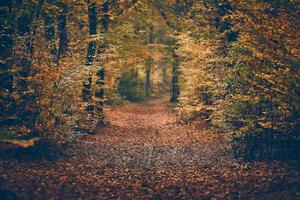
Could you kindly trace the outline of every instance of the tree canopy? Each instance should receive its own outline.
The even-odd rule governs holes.
[[[299,1],[246,1],[223,0],[219,1],[185,0],[127,0],[83,0],[77,1],[69,0],[1,1],[1,92],[0,137],[2,141],[15,143],[25,146],[33,144],[39,139],[65,143],[76,140],[73,130],[94,133],[96,129],[106,126],[105,113],[111,106],[120,105],[124,100],[139,101],[169,93],[171,101],[176,103],[175,109],[180,117],[179,121],[185,122],[199,117],[231,134],[235,155],[250,159],[259,159],[283,158],[296,155],[291,152],[299,152],[299,112],[300,108],[299,87]]]

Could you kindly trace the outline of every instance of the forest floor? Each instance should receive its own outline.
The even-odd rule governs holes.
[[[300,175],[297,169],[276,162],[268,163],[257,162],[249,163],[239,163],[231,157],[229,143],[224,134],[215,132],[203,121],[197,120],[189,124],[180,124],[176,122],[176,116],[167,106],[167,99],[157,99],[138,104],[128,103],[121,107],[114,108],[108,111],[106,118],[110,125],[106,128],[102,129],[95,135],[89,135],[68,149],[65,156],[56,160],[28,161],[13,159],[1,160],[0,175],[0,192],[9,191],[23,199],[137,199],[227,199],[300,199]]]

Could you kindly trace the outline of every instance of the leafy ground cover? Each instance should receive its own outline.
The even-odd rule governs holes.
[[[140,103],[127,103],[123,106],[111,109],[105,114],[110,126],[98,131],[97,135],[88,135],[81,141],[67,150],[66,155],[56,160],[49,161],[45,160],[32,162],[28,162],[15,159],[1,160],[0,175],[1,197],[5,199],[129,199],[254,199],[300,199],[300,175],[297,169],[278,162],[266,163],[259,162],[245,163],[240,163],[232,158],[228,141],[224,134],[213,132],[205,122],[198,120],[188,124],[177,123],[176,116],[167,105],[167,99],[163,98]]]

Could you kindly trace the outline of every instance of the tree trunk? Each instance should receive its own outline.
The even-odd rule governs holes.
[[[47,44],[47,48],[50,48],[50,52],[52,59],[54,63],[57,63],[58,59],[57,48],[55,42],[55,23],[54,14],[50,11],[45,11],[44,14],[44,18],[45,36]]]
[[[171,97],[171,102],[177,102],[180,93],[179,86],[179,59],[178,54],[177,56],[174,50],[173,52],[173,56],[174,60],[172,74],[172,80]]]
[[[21,121],[20,126],[25,126],[31,130],[33,129],[35,124],[36,118],[38,114],[39,108],[36,103],[37,95],[34,88],[32,84],[27,78],[34,76],[34,72],[31,59],[32,47],[32,38],[31,27],[33,19],[32,12],[29,10],[23,10],[23,15],[17,19],[17,30],[18,40],[16,43],[16,75],[15,73],[16,82],[15,86],[19,100],[18,100],[16,113]],[[26,5],[26,2],[22,3]]]
[[[145,93],[146,97],[150,97],[151,95],[151,69],[152,61],[150,57],[149,57],[146,62],[146,78],[145,89]]]
[[[95,97],[97,98],[96,106],[97,118],[97,128],[101,128],[105,126],[103,111],[104,113],[104,87],[105,81],[104,83],[105,76],[105,72],[104,65],[103,63],[99,63],[99,68],[100,68],[98,72],[97,73],[97,80],[96,85],[97,83],[97,89],[95,93]]]
[[[0,54],[0,58],[2,62],[0,64],[0,103],[0,127],[2,127],[14,123],[14,118],[10,118],[15,112],[15,105],[16,103],[14,98],[12,98],[11,94],[13,90],[13,83],[14,79],[13,72],[13,51],[14,29],[14,24],[13,20],[10,20],[14,18],[13,9],[14,4],[13,1],[4,1],[1,6],[1,10],[2,16],[0,19],[0,43],[1,49]]]
[[[92,87],[92,74],[89,74],[87,80],[83,83],[82,96],[84,102],[90,102],[90,103],[87,107],[87,111],[91,114],[93,114],[94,107],[91,103],[92,99],[92,93],[91,95]],[[89,1],[88,2],[88,8],[89,28],[89,32],[90,36],[97,34],[97,19],[96,4]],[[96,52],[96,47],[97,49],[96,42],[91,40],[88,44],[87,48],[86,63],[86,67],[90,66],[93,64]]]
[[[151,95],[151,70],[152,62],[152,58],[149,56],[146,62],[146,78],[145,89],[145,93],[146,97],[150,97]],[[150,28],[149,37],[149,41],[148,43],[151,49],[151,46],[154,42],[154,37],[153,30],[154,28],[151,24]]]
[[[67,25],[67,18],[65,14],[62,14],[58,16],[58,24],[59,42],[58,59],[59,60],[61,56],[65,56],[67,54],[68,48],[68,42]]]
[[[97,82],[96,80],[97,88],[95,93],[95,97],[97,98],[96,106],[97,118],[97,128],[100,128],[105,126],[103,111],[104,113],[104,95],[105,75],[105,65],[104,67],[105,60],[100,60],[98,61],[99,69],[97,73]],[[101,22],[102,34],[106,35],[108,31],[109,25],[109,13],[108,15],[109,10],[109,6],[110,6],[108,2],[105,2],[101,7],[101,11],[103,15]],[[104,54],[107,47],[107,44],[104,37],[104,41],[101,41],[98,47],[98,54]]]
[[[89,33],[90,35],[94,35],[97,34],[97,14],[96,5],[95,3],[91,3],[91,2],[92,1],[88,0],[88,10],[89,26]]]
[[[90,36],[96,35],[97,33],[97,17],[96,4],[94,3],[90,3],[90,0],[89,2],[88,9],[89,27],[89,32]],[[97,49],[96,42],[94,41],[90,41],[88,44],[87,54],[86,59],[86,66],[89,66],[93,64],[96,53],[96,47]]]

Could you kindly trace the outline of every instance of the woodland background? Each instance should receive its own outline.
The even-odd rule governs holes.
[[[50,151],[67,149],[87,134],[96,134],[98,130],[108,126],[105,116],[113,107],[120,106],[127,101],[138,102],[170,94],[170,106],[177,115],[177,123],[188,124],[200,118],[206,121],[212,129],[225,134],[231,144],[231,151],[236,159],[245,161],[270,160],[288,161],[299,164],[300,140],[300,70],[299,66],[300,24],[300,2],[296,0],[262,0],[248,1],[224,0],[81,0],[0,0],[0,58],[0,129],[1,157],[5,158],[14,155],[15,149],[33,149],[32,155],[38,157],[47,150],[46,157],[50,155]]]
[[[295,1],[207,1],[74,1],[38,0],[26,1],[5,1],[1,0],[1,118],[1,141],[28,147],[39,139],[64,144],[75,140],[77,136],[72,133],[75,128],[93,132],[95,128],[104,125],[103,110],[112,105],[122,104],[123,99],[139,101],[166,93],[171,90],[171,101],[177,103],[175,107],[182,122],[201,116],[215,126],[231,134],[235,154],[250,159],[266,159],[295,157],[299,152],[299,30],[299,2]]]

